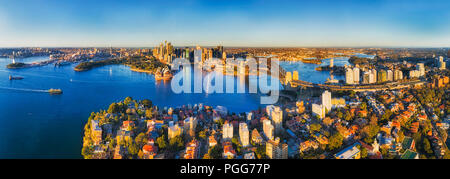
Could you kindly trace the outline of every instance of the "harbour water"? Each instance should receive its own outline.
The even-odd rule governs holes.
[[[329,79],[330,77],[330,72],[328,71],[316,71],[315,68],[319,66],[325,66],[329,65],[330,61],[329,57],[328,59],[323,59],[321,64],[304,63],[300,61],[293,62],[287,61],[281,61],[280,64],[286,71],[291,71],[289,72],[298,71],[299,73],[299,79],[305,81],[316,83],[325,83],[328,77]],[[348,61],[349,57],[336,57],[338,58],[334,58],[334,60],[333,64],[336,66],[342,66],[351,64]],[[334,79],[341,80],[345,79],[343,75],[336,75],[335,74]]]
[[[72,69],[76,64],[58,67],[52,65],[30,68],[10,70],[5,66],[13,61],[7,58],[0,58],[0,158],[81,158],[82,139],[84,126],[91,112],[107,109],[112,102],[117,102],[129,96],[139,100],[146,99],[152,100],[154,104],[163,107],[175,107],[187,104],[201,103],[214,106],[220,105],[227,107],[230,112],[245,112],[263,107],[260,103],[260,94],[243,93],[223,94],[208,93],[176,94],[172,91],[170,82],[156,82],[153,75],[131,71],[128,67],[120,65],[113,65],[101,67],[84,72],[76,72]],[[328,76],[328,72],[318,72],[313,69],[318,65],[309,64],[282,62],[282,66],[289,70],[299,70],[301,80],[316,82],[324,82]],[[24,59],[16,59],[16,62],[23,62],[27,63],[49,59],[47,57],[33,57]],[[51,88],[62,89],[64,93],[60,95],[50,95],[39,90],[47,90]],[[8,80],[9,75],[25,77],[23,80]],[[250,81],[245,86],[257,84],[257,77],[250,77]],[[341,60],[334,59],[336,65],[348,63],[345,58]],[[236,79],[236,84],[244,83]]]

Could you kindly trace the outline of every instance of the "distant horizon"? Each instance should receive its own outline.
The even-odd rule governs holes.
[[[354,49],[361,48],[399,48],[424,49],[428,48],[433,49],[450,49],[450,46],[443,46],[439,47],[429,46],[232,46],[220,45],[210,46],[212,45],[205,46],[199,45],[200,47],[205,48],[213,48],[218,46],[222,46],[225,48],[356,48]],[[0,49],[4,49],[25,48],[156,48],[159,46],[10,46],[8,47],[4,46],[0,46]],[[171,44],[176,48],[186,48],[184,47],[194,48],[197,46],[195,45],[189,45],[183,46]]]

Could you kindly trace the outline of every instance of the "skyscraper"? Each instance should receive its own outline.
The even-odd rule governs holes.
[[[420,71],[416,70],[410,70],[409,73],[409,77],[410,79],[415,78],[421,77],[420,76]]]
[[[240,141],[242,145],[243,147],[244,145],[244,147],[249,145],[249,132],[247,124],[243,122],[242,121],[239,125],[239,133]]]
[[[353,70],[353,80],[354,84],[359,84],[360,80],[360,69],[358,67],[354,67]]]
[[[403,72],[401,70],[395,69],[394,72],[394,79],[395,81],[400,80],[404,79],[403,78]]]
[[[325,116],[325,107],[324,109],[323,105],[316,104],[312,104],[312,109],[313,115],[317,116],[321,119],[323,119]]]
[[[362,83],[365,84],[369,84],[370,80],[370,73],[371,75],[370,71],[367,71],[363,73],[363,79]]]
[[[354,78],[353,80],[354,76],[353,69],[349,67],[346,67],[345,77],[346,81],[346,84],[354,84]]]
[[[287,159],[288,157],[288,144],[284,143],[280,143],[280,139],[278,137],[274,140],[269,140],[266,144],[266,155],[271,159]]]
[[[440,56],[439,59],[438,65],[439,69],[444,70],[446,69],[446,62],[444,62],[444,60],[442,56]]]
[[[189,60],[190,60],[190,50],[187,46],[185,49],[185,58]]]
[[[282,128],[283,113],[282,109],[278,106],[276,106],[274,110],[273,110],[271,115],[274,122],[275,129],[275,133],[279,134],[281,132]]]
[[[248,121],[252,121],[253,117],[253,112],[249,112],[247,115],[247,119]]]
[[[275,108],[275,106],[273,105],[269,105],[267,106],[266,107],[266,112],[268,116],[272,117],[272,112]]]
[[[208,60],[211,60],[213,57],[213,53],[212,49],[209,49],[208,52],[208,57],[207,55]]]
[[[323,107],[328,111],[331,111],[332,106],[331,99],[331,92],[330,92],[327,90],[323,92],[321,98]]]
[[[392,70],[387,70],[387,81],[393,81],[394,79],[394,75]]]
[[[376,69],[372,69],[371,72],[372,75],[371,76],[369,83],[372,84],[377,82],[377,70]]]
[[[227,56],[227,54],[228,53],[224,52],[222,54],[222,59],[225,60],[226,60]]]
[[[168,128],[168,138],[171,139],[182,134],[183,129],[181,127],[180,128],[178,124],[174,124],[176,125],[173,125],[169,127]]]
[[[233,137],[233,125],[227,121],[226,121],[224,125],[223,126],[223,140],[231,140]]]
[[[274,126],[272,125],[270,120],[264,120],[263,123],[263,131],[266,137],[270,140],[272,140],[274,137]]]
[[[425,74],[425,70],[424,63],[417,63],[416,66],[416,70],[420,71],[419,72],[419,76],[424,76]]]
[[[192,137],[196,136],[195,135],[195,131],[197,124],[197,118],[193,117],[191,117],[187,118],[184,122],[184,127],[183,127],[186,132],[188,132],[188,134]]]
[[[198,47],[194,50],[194,62],[197,63],[202,62],[202,49]]]
[[[387,78],[387,75],[386,70],[379,70],[378,73],[377,78],[378,76],[377,81],[380,83],[385,82]]]

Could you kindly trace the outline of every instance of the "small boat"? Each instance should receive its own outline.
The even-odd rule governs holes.
[[[60,89],[50,89],[47,91],[51,94],[56,94],[57,95],[62,94],[62,90]]]
[[[22,77],[18,77],[20,76],[15,77],[10,75],[9,78],[9,80],[21,80],[25,78]]]

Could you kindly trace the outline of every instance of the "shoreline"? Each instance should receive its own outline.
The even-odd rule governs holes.
[[[130,67],[130,70],[135,72],[146,73],[154,75],[154,72],[147,70],[140,69],[131,67],[127,65],[124,65]]]

